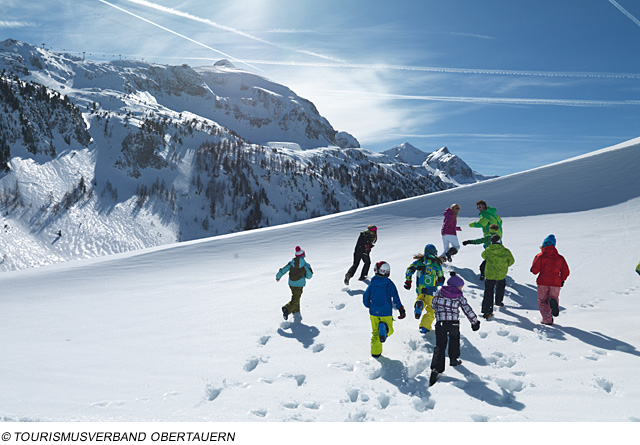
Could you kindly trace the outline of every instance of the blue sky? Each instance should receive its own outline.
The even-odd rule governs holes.
[[[428,153],[445,145],[480,173],[503,175],[551,163],[640,136],[640,3],[636,0],[548,0],[524,1],[502,0],[398,0],[394,2],[374,0],[235,0],[231,1],[105,0],[0,0],[0,39],[13,38],[60,51],[82,53],[95,60],[134,58],[166,64],[206,65],[227,57],[237,66],[286,85],[315,104],[336,129],[351,132],[364,148],[380,151],[407,141]]]

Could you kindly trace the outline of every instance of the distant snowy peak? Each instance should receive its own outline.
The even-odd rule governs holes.
[[[492,178],[480,174],[474,171],[459,157],[451,153],[447,147],[443,147],[429,154],[406,142],[402,144],[385,151],[383,153],[395,161],[405,163],[414,166],[422,166],[429,172],[438,177],[444,182],[454,186],[468,184]]]
[[[396,161],[415,166],[419,166],[423,164],[429,155],[429,154],[419,149],[407,142],[385,151],[383,153]]]
[[[439,177],[445,181],[449,182],[453,182],[460,185],[474,183],[487,178],[477,174],[459,157],[451,153],[447,147],[442,147],[428,156],[422,165],[429,170],[431,170]]]

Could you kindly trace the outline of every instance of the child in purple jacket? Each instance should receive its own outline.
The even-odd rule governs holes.
[[[478,331],[480,324],[478,318],[462,293],[462,289],[464,285],[464,280],[452,271],[451,276],[448,280],[446,285],[441,287],[432,300],[432,306],[435,311],[436,317],[435,331],[436,335],[436,344],[431,366],[430,386],[435,383],[440,373],[445,371],[445,351],[448,343],[448,353],[451,366],[457,366],[463,362],[459,360],[460,350],[459,307],[461,308],[471,323],[473,331]]]
[[[441,232],[443,243],[443,251],[440,257],[444,260],[452,261],[452,256],[458,252],[460,248],[460,244],[457,237],[457,232],[462,230],[457,225],[457,216],[460,211],[460,206],[453,203],[451,207],[446,209],[444,213],[444,219]]]

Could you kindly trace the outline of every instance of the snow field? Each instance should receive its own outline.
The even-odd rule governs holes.
[[[169,246],[3,274],[0,307],[0,343],[0,416],[6,420],[87,421],[343,422],[347,421],[446,422],[568,422],[637,421],[640,387],[633,377],[638,373],[640,335],[635,328],[640,282],[634,271],[640,249],[637,227],[640,205],[639,191],[624,188],[635,180],[626,165],[638,162],[639,148],[633,144],[588,158],[445,192],[291,224]],[[448,366],[437,385],[428,387],[429,366],[434,346],[434,333],[421,335],[411,310],[416,292],[403,290],[404,270],[428,242],[440,247],[441,212],[454,201],[462,205],[459,240],[479,237],[481,230],[469,228],[477,198],[496,206],[504,220],[504,242],[517,260],[508,275],[505,306],[473,333],[467,320],[461,322],[463,364],[455,369]],[[394,322],[395,332],[384,345],[383,357],[376,361],[369,355],[370,325],[368,313],[361,301],[366,284],[353,280],[349,286],[342,284],[358,233],[372,222],[379,227],[379,241],[372,253],[372,261],[386,260],[409,316]],[[531,262],[545,236],[555,233],[560,253],[566,257],[572,272],[560,295],[561,312],[554,326],[541,326]],[[302,294],[302,322],[283,322],[280,309],[291,297],[286,281],[275,282],[275,272],[291,259],[296,244],[304,248],[315,273]],[[445,271],[454,270],[466,281],[465,295],[478,313],[484,286],[476,277],[482,246],[464,246]],[[601,167],[585,180],[582,169],[598,160]],[[530,182],[534,174],[540,186],[523,195],[523,185]],[[554,180],[566,185],[557,193]],[[602,183],[613,184],[602,193]],[[612,205],[597,206],[610,198]],[[612,197],[617,184],[622,192]],[[571,173],[577,185],[568,182]]]

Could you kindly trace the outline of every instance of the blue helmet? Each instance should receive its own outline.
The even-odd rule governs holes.
[[[424,249],[424,255],[425,257],[432,256],[437,256],[437,248],[432,244],[427,244]]]

